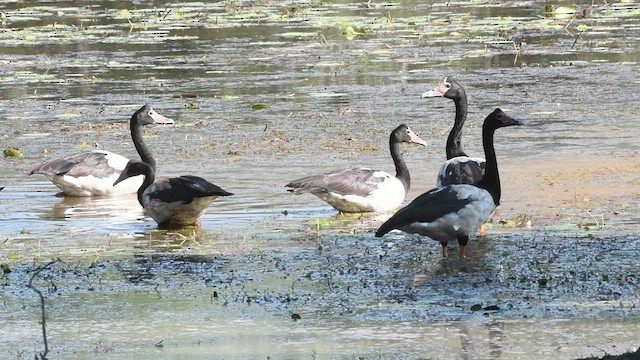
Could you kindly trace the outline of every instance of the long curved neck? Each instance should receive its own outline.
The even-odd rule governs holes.
[[[462,89],[460,96],[454,99],[454,103],[456,108],[456,112],[454,125],[448,135],[446,146],[446,152],[447,160],[459,156],[467,156],[463,149],[461,142],[462,130],[464,124],[467,116],[467,100],[466,95]]]
[[[142,161],[148,164],[155,170],[156,164],[155,160],[152,155],[150,150],[145,143],[143,139],[143,126],[137,123],[136,119],[131,119],[130,124],[130,130],[132,139],[135,147]]]
[[[389,141],[390,152],[396,169],[396,178],[401,181],[406,191],[408,192],[410,185],[410,176],[408,168],[402,156],[400,148],[400,144],[391,137]]]
[[[144,192],[150,185],[154,183],[155,179],[155,169],[153,168],[149,165],[144,167],[144,171],[142,174],[145,178],[137,193],[138,200],[141,206],[145,207],[143,201],[143,196]]]
[[[482,137],[486,163],[485,172],[484,177],[475,185],[486,190],[493,196],[494,203],[497,207],[500,203],[501,193],[501,188],[496,156],[494,145],[494,137],[495,129],[483,126]]]

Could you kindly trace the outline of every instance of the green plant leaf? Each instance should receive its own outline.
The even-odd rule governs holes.
[[[22,158],[23,156],[23,155],[18,149],[14,148],[8,148],[3,150],[3,154],[5,158],[13,157]]]

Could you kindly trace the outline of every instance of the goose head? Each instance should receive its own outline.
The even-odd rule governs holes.
[[[138,125],[163,124],[175,124],[174,120],[157,113],[150,105],[146,104],[135,112],[132,116],[132,124],[134,123]]]
[[[392,142],[397,143],[414,143],[426,146],[426,142],[422,139],[412,130],[405,124],[401,124],[392,132],[391,137]]]
[[[451,99],[461,99],[466,98],[466,94],[464,88],[451,77],[445,77],[435,88],[422,94],[420,98],[437,97],[445,97]]]
[[[147,178],[154,176],[154,172],[150,165],[144,162],[140,161],[129,161],[118,177],[113,184],[114,186],[128,178],[139,175],[143,175]],[[147,180],[153,181],[153,179],[144,179]]]
[[[503,111],[499,108],[496,108],[485,120],[483,127],[493,130],[504,127],[515,125],[523,125],[524,123],[523,121],[515,119],[508,114]]]

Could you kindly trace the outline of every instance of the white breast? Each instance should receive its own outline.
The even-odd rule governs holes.
[[[50,176],[46,175],[50,180],[68,196],[78,196],[82,197],[91,196],[107,196],[136,193],[145,178],[141,175],[132,177],[121,182],[114,187],[113,184],[119,175],[115,174],[108,177],[98,178],[92,175],[79,177],[75,177],[64,175]]]

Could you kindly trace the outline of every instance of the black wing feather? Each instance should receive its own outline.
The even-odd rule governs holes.
[[[439,174],[439,182],[441,186],[444,186],[456,184],[476,184],[484,176],[486,163],[483,161],[479,162],[474,160],[468,160],[466,161],[458,161],[446,163],[446,169]]]
[[[149,196],[160,201],[169,203],[174,202],[181,202],[186,204],[190,203],[197,198],[213,196],[229,196],[234,194],[228,192],[204,179],[200,177],[191,175],[185,175],[183,176],[160,180],[169,183],[154,191]]]
[[[460,199],[456,191],[450,186],[433,189],[419,196],[406,206],[401,209],[385,222],[376,232],[375,236],[380,237],[392,230],[401,228],[415,222],[432,222],[444,215],[461,209],[471,202],[471,199]]]

